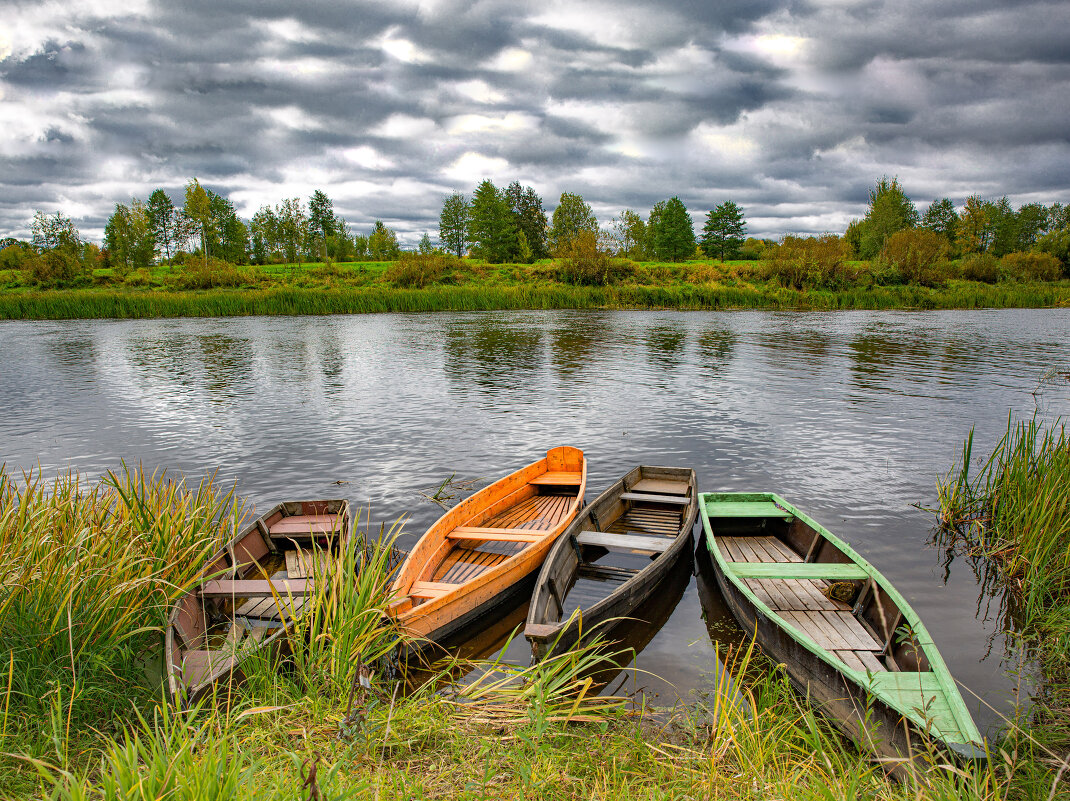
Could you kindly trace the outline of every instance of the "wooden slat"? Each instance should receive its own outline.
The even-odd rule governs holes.
[[[844,638],[855,642],[855,650],[863,650],[880,651],[884,645],[872,637],[851,613],[842,611],[835,612],[824,612],[823,615]]]
[[[438,597],[447,593],[455,589],[458,585],[452,583],[436,582],[414,582],[408,593],[411,597],[430,598]]]
[[[533,530],[525,530],[513,528],[497,528],[460,526],[448,533],[446,538],[458,540],[475,540],[509,542],[523,542],[528,543],[538,541],[549,532]]]
[[[660,553],[668,549],[674,540],[667,538],[663,539],[652,537],[614,534],[607,532],[583,531],[576,537],[578,544],[603,547],[612,550],[640,550]]]
[[[833,652],[839,658],[850,668],[857,670],[865,670],[865,665],[860,658],[856,655],[854,651],[848,650],[838,650]]]
[[[209,597],[271,597],[275,594],[285,597],[289,595],[297,596],[310,594],[314,592],[311,581],[304,579],[271,581],[265,580],[214,580],[206,582],[201,587],[199,591],[202,596]]]
[[[755,578],[817,579],[840,580],[863,579],[868,577],[867,571],[858,564],[830,564],[797,562],[751,563],[745,562],[730,562],[729,567],[738,577]]]
[[[666,494],[681,495],[687,495],[689,486],[688,481],[677,481],[666,479],[657,479],[643,478],[631,487],[631,491]]]
[[[657,495],[645,493],[627,492],[620,494],[619,499],[627,501],[651,503],[687,506],[690,502],[689,498],[673,495]]]
[[[857,651],[856,654],[862,664],[863,668],[875,673],[880,672],[887,672],[887,667],[882,663],[874,652],[869,650]]]
[[[535,639],[544,640],[556,637],[560,630],[561,624],[527,623],[524,630],[525,636]]]
[[[719,536],[715,538],[718,545],[721,549],[727,553],[731,560],[742,564],[746,561],[742,552],[735,543],[735,539],[730,537]]]
[[[549,471],[530,480],[529,484],[539,485],[562,486],[578,486],[581,482],[581,474],[573,472],[559,472]]]
[[[331,514],[319,514],[315,515],[296,515],[285,517],[268,528],[272,535],[297,535],[322,534],[336,531],[339,525],[340,516]]]

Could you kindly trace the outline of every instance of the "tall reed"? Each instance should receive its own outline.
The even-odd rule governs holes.
[[[16,752],[65,764],[98,733],[115,732],[115,721],[133,713],[131,701],[155,694],[159,679],[153,664],[169,600],[192,580],[195,570],[242,514],[241,504],[207,480],[194,488],[162,474],[124,467],[93,482],[70,472],[49,482],[36,470],[17,477],[0,467],[0,659],[3,675],[0,685],[0,752]]]

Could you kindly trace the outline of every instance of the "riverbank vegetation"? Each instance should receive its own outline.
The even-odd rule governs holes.
[[[1007,431],[986,458],[975,460],[972,431],[964,444],[961,462],[939,485],[941,524],[961,547],[997,566],[1000,580],[1017,602],[1023,635],[1037,656],[1046,681],[1037,712],[1044,725],[1037,728],[1037,736],[1070,758],[1070,528],[1070,438],[1062,422],[1049,424],[1035,417],[1026,421],[1009,420]],[[1057,380],[1070,381],[1070,374],[1056,374]]]
[[[987,761],[955,768],[938,757],[905,783],[896,783],[793,693],[783,675],[752,650],[720,651],[728,667],[673,709],[657,709],[597,695],[588,675],[598,657],[593,650],[577,651],[530,669],[497,662],[451,663],[419,685],[379,669],[361,672],[403,639],[380,615],[387,602],[387,534],[351,542],[332,577],[333,592],[314,595],[309,612],[292,634],[296,655],[284,660],[254,659],[244,685],[223,688],[192,712],[177,712],[161,697],[160,633],[169,603],[184,590],[207,554],[228,536],[242,514],[242,501],[207,480],[198,487],[126,469],[94,482],[66,475],[48,484],[37,473],[17,478],[0,469],[0,772],[0,791],[4,796],[64,799],[343,798],[637,798],[960,799],[1053,798],[1059,793],[1058,759],[1036,743],[1029,730],[1012,726]],[[468,672],[467,684],[447,680]],[[369,675],[368,687],[353,678]]]

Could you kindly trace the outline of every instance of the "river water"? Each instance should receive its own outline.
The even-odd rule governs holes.
[[[973,566],[930,545],[932,516],[912,506],[934,504],[936,477],[951,467],[971,426],[976,426],[977,452],[987,453],[1005,427],[1008,413],[1031,415],[1038,400],[1045,414],[1067,413],[1067,394],[1052,387],[1033,397],[1045,369],[1070,362],[1070,311],[1007,311],[791,313],[747,312],[525,312],[135,321],[0,322],[0,458],[11,468],[42,467],[47,475],[68,467],[95,476],[124,460],[198,477],[211,470],[262,508],[284,498],[345,496],[368,507],[375,523],[406,517],[404,548],[442,511],[419,495],[448,478],[494,480],[563,443],[583,448],[589,460],[588,500],[637,463],[694,466],[702,490],[775,490],[851,543],[893,582],[921,615],[957,679],[997,711],[963,693],[983,729],[1009,711],[1019,679],[1001,603],[979,585]],[[707,683],[718,662],[704,618],[724,616],[702,570],[664,591],[666,622],[638,639],[649,640],[636,663],[665,681],[634,676],[663,702]],[[522,638],[507,653],[519,661],[524,655]]]

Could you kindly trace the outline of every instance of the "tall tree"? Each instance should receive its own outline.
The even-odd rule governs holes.
[[[156,240],[147,208],[140,200],[134,199],[130,206],[117,204],[104,229],[104,241],[109,253],[109,258],[113,267],[122,276],[132,269],[148,269],[156,255]]]
[[[647,226],[655,258],[674,262],[691,257],[695,251],[696,243],[692,219],[685,206],[679,198],[675,196],[666,201],[658,202],[652,210]]]
[[[31,244],[41,255],[41,261],[47,266],[42,275],[47,274],[49,280],[68,280],[74,278],[78,270],[86,271],[85,262],[82,258],[83,244],[79,233],[71,219],[58,211],[50,216],[39,210],[35,212],[31,228],[32,237]]]
[[[506,198],[514,215],[519,234],[523,234],[523,242],[528,252],[522,256],[520,260],[525,262],[545,258],[549,255],[547,247],[547,238],[548,222],[541,198],[532,187],[522,187],[518,181],[514,181],[506,188]],[[524,247],[518,249],[523,251]]]
[[[957,240],[959,217],[950,198],[935,199],[927,208],[921,220],[921,226],[945,237],[950,247],[954,248]]]
[[[987,251],[992,242],[994,213],[993,204],[975,195],[967,198],[960,216],[960,221],[958,229],[958,249],[961,254],[977,253]]]
[[[422,255],[431,255],[434,250],[434,246],[428,233],[425,232],[418,243],[417,252]]]
[[[1014,249],[1020,251],[1027,251],[1031,249],[1042,235],[1047,232],[1048,216],[1048,209],[1040,203],[1029,203],[1019,208],[1017,214],[1017,241]]]
[[[1018,233],[1018,217],[1007,197],[1003,196],[992,205],[992,240],[990,250],[996,257],[1001,257],[1017,249]]]
[[[903,191],[896,177],[889,181],[886,176],[879,179],[870,194],[869,208],[861,224],[859,250],[863,258],[872,259],[881,251],[887,238],[898,231],[917,226],[919,219],[917,209]]]
[[[162,189],[158,188],[151,193],[146,209],[156,246],[163,254],[166,260],[170,261],[174,256],[180,242],[184,237],[181,228],[181,217],[167,193]]]
[[[569,248],[574,238],[582,231],[589,231],[597,235],[598,231],[598,221],[590,207],[579,194],[561,193],[558,207],[553,211],[551,226],[549,233],[549,244],[552,251],[559,255]]]
[[[740,250],[746,238],[746,225],[742,209],[729,199],[709,212],[704,228],[701,246],[704,253],[711,258],[716,252],[722,261],[738,258]]]
[[[371,259],[375,261],[392,261],[397,259],[400,253],[396,232],[388,227],[380,220],[376,220],[371,234],[368,239],[368,248]]]
[[[212,217],[211,202],[206,191],[199,183],[196,177],[187,182],[185,189],[185,200],[183,208],[183,213],[196,229],[199,236],[205,265],[206,266],[209,253],[209,243],[214,234],[212,227]]]
[[[640,215],[633,210],[625,209],[612,221],[613,236],[617,244],[618,253],[626,257],[639,260],[645,257],[647,234],[647,226]]]
[[[243,221],[238,217],[234,205],[227,199],[207,189],[211,219],[210,234],[212,238],[212,250],[218,257],[235,264],[247,264],[249,251],[249,230]]]
[[[264,205],[254,215],[250,223],[251,246],[253,260],[260,265],[281,261],[282,257],[281,246],[281,231],[279,218],[270,206]]]
[[[508,261],[517,255],[518,247],[518,230],[515,219],[504,193],[488,180],[484,180],[476,189],[471,203],[470,224],[469,230],[474,253],[480,258],[491,263],[500,263]]]
[[[304,254],[304,245],[308,237],[308,218],[304,207],[299,198],[286,199],[276,206],[275,214],[278,220],[279,230],[279,239],[285,259],[289,264],[297,266],[298,261]]]
[[[470,205],[467,199],[463,194],[456,192],[445,198],[440,215],[439,239],[445,247],[459,257],[464,257],[469,245]]]
[[[336,220],[333,208],[333,202],[322,190],[315,190],[310,198],[308,203],[309,233],[313,241],[313,249],[325,259],[327,255],[327,245],[328,239],[336,235]]]

